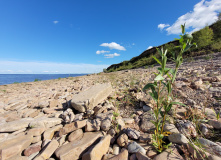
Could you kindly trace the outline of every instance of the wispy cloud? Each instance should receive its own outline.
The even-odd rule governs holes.
[[[102,68],[106,68],[110,65],[102,64],[97,64],[99,65],[94,64],[90,64],[76,63],[78,64],[70,63],[66,63],[46,62],[30,62],[12,61],[0,61],[1,66],[0,73],[0,74],[4,74],[23,73],[31,73],[35,74],[48,73],[95,73],[100,72],[104,69]]]
[[[147,49],[147,50],[153,48],[153,46],[149,46]]]
[[[194,6],[193,11],[187,13],[181,16],[177,19],[175,23],[165,29],[166,30],[168,34],[179,34],[181,31],[180,26],[185,23],[186,25],[186,29],[187,29],[191,30],[189,32],[197,31],[198,30],[204,27],[213,23],[217,20],[218,16],[218,12],[221,12],[221,0],[214,0],[208,1],[202,0],[202,1],[198,3]],[[166,24],[161,24],[160,24],[164,30],[164,27],[162,26]],[[158,27],[159,29],[159,24]]]
[[[166,27],[171,26],[168,24],[159,24],[158,27],[161,31],[162,30]]]
[[[107,58],[113,58],[117,56],[120,56],[120,54],[116,53],[112,54],[106,54],[104,55],[106,59]]]
[[[99,54],[103,53],[101,54],[105,53],[109,53],[111,51],[107,51],[101,50],[102,51],[99,50],[95,52],[97,53],[95,54]]]
[[[121,45],[116,43],[117,42],[113,42],[109,43],[103,43],[99,46],[108,47],[111,49],[121,50],[125,51],[126,49],[122,46]]]
[[[59,23],[60,22],[56,20],[52,22],[54,23],[55,24]]]

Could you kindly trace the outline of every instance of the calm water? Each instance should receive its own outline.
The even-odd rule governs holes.
[[[46,80],[62,78],[70,77],[74,77],[86,75],[87,74],[0,74],[0,85],[11,84],[17,82],[19,83],[24,82],[32,82],[36,79],[42,80]]]

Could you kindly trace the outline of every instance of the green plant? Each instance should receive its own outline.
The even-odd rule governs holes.
[[[15,82],[12,84],[18,84],[20,82]]]
[[[34,81],[34,82],[41,81],[41,80],[36,78]]]
[[[153,136],[154,141],[153,144],[158,152],[162,152],[162,151],[167,148],[172,144],[166,144],[163,140],[164,136],[168,135],[166,134],[168,133],[163,132],[164,125],[165,123],[166,117],[171,109],[172,105],[176,104],[179,105],[185,105],[178,102],[174,102],[173,100],[172,91],[172,86],[175,80],[178,69],[182,63],[183,61],[183,56],[182,58],[183,53],[189,50],[192,46],[197,44],[191,44],[192,37],[193,36],[189,34],[185,34],[185,24],[181,25],[182,31],[182,35],[180,35],[180,39],[176,39],[179,40],[180,45],[175,48],[179,48],[179,53],[171,52],[172,58],[175,63],[175,69],[167,68],[166,69],[167,57],[167,50],[164,51],[162,47],[161,50],[157,48],[158,51],[161,57],[161,60],[157,58],[154,55],[153,58],[161,65],[158,69],[158,73],[155,73],[156,76],[154,80],[154,83],[148,83],[143,89],[144,91],[150,89],[151,89],[150,95],[153,99],[155,103],[153,111],[154,111],[154,116],[155,120],[151,122],[155,125],[155,132]]]
[[[217,120],[219,120],[220,116],[220,114],[221,112],[215,113],[217,112],[213,109],[214,112]]]

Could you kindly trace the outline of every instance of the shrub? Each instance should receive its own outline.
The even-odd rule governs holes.
[[[153,57],[160,66],[158,69],[158,73],[155,73],[156,76],[154,80],[154,83],[148,83],[143,89],[144,91],[150,89],[151,89],[150,95],[154,101],[155,102],[153,112],[154,110],[154,115],[155,119],[156,120],[152,121],[155,126],[155,132],[153,136],[154,141],[153,144],[158,152],[161,152],[168,147],[171,143],[170,144],[166,144],[163,140],[164,136],[167,136],[167,132],[163,132],[164,125],[165,123],[166,117],[171,109],[172,105],[176,104],[177,105],[184,105],[176,101],[175,103],[173,100],[172,91],[172,87],[175,80],[178,69],[182,63],[183,61],[183,56],[182,58],[183,53],[190,49],[195,44],[191,44],[192,36],[193,35],[185,34],[185,25],[181,25],[182,30],[182,34],[180,39],[178,39],[180,44],[179,48],[180,52],[177,54],[173,52],[171,54],[175,63],[175,69],[170,68],[166,68],[167,59],[167,51],[162,48],[161,49],[157,49],[159,54],[160,54],[161,60],[157,58],[154,55]],[[167,89],[166,93],[163,93],[164,89],[165,88]],[[169,78],[169,80],[166,79]]]

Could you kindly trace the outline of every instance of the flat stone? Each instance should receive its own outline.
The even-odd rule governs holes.
[[[36,118],[34,121],[30,122],[29,127],[34,128],[42,127],[49,128],[59,124],[61,124],[62,120],[63,119],[58,118],[54,118],[42,117],[38,117],[40,118]]]
[[[202,147],[206,149],[206,151],[212,154],[219,156],[221,156],[221,146],[209,140],[202,138],[197,139],[199,140],[199,141],[202,145]]]
[[[76,140],[80,140],[83,136],[83,132],[82,129],[77,129],[77,130],[72,132],[68,137],[68,141],[71,142]]]
[[[58,140],[52,140],[45,148],[42,152],[41,150],[41,153],[35,158],[33,159],[36,160],[43,160],[41,159],[45,160],[50,158],[53,153],[54,153],[57,148],[58,148],[59,144],[57,141]]]
[[[21,136],[16,136],[16,137],[9,140],[3,141],[5,142],[0,143],[0,159],[8,159],[19,154],[31,144],[33,137],[32,135],[23,135]]]
[[[168,131],[172,133],[179,133],[178,129],[176,128],[174,124],[172,124],[166,123],[164,126],[164,131]]]
[[[17,131],[22,129],[27,128],[30,122],[34,120],[31,118],[22,118],[22,119],[14,121],[9,122],[2,124],[0,124],[0,132],[12,132]]]
[[[123,148],[120,154],[117,155],[109,159],[110,160],[128,160],[128,153],[127,149],[125,149]]]
[[[111,137],[110,135],[107,135],[103,137],[98,144],[95,145],[92,150],[83,155],[82,160],[93,160],[102,159],[103,155],[106,154],[109,148]]]
[[[47,129],[44,127],[40,127],[38,128],[33,128],[27,131],[27,134],[30,134],[34,136],[39,136]]]
[[[175,133],[170,135],[169,134],[168,138],[170,141],[171,142],[181,144],[187,144],[188,142],[188,140],[183,134],[179,133]]]
[[[61,130],[59,129],[63,127],[64,126],[60,124],[60,125],[55,126],[46,130],[43,134],[43,139],[52,139],[54,135],[55,132]]]
[[[103,84],[100,84],[93,86],[87,90],[79,93],[80,94],[75,94],[72,99],[71,102],[72,107],[80,112],[84,112],[88,109],[93,109],[97,104],[101,102],[109,96],[112,91],[112,89],[111,84],[107,83]]]
[[[102,136],[101,132],[86,132],[85,134],[84,132],[83,138],[80,140],[73,141],[69,143],[58,148],[55,152],[56,157],[60,159],[61,160],[67,160],[69,159],[76,160],[80,158],[85,150],[95,142],[98,138]]]

